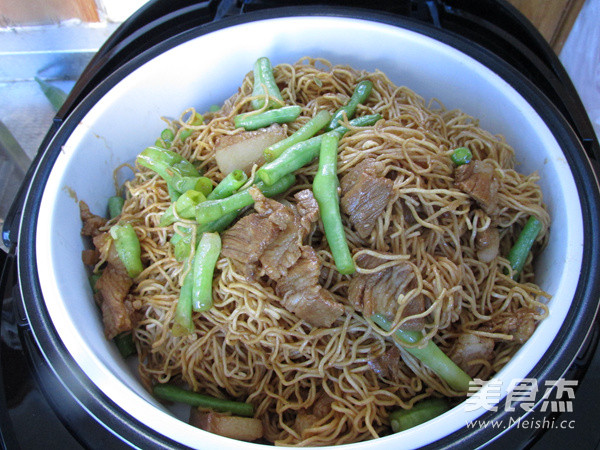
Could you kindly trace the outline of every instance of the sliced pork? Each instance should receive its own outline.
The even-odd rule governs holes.
[[[330,327],[338,318],[344,314],[344,309],[342,305],[333,299],[332,295],[319,284],[319,277],[322,265],[313,248],[309,246],[302,246],[301,251],[301,256],[292,267],[288,269],[287,276],[278,280],[276,287],[276,293],[282,297],[281,303],[286,309],[313,326],[320,327]]]
[[[491,362],[494,352],[494,341],[490,338],[484,337],[469,333],[463,333],[458,338],[450,357],[454,362],[470,376],[474,376],[479,370],[481,366],[476,361],[486,361]]]
[[[345,312],[343,306],[334,300],[330,293],[319,285],[319,277],[322,265],[313,248],[303,244],[314,223],[318,218],[318,205],[310,190],[301,191],[295,195],[296,203],[288,206],[263,196],[257,188],[250,192],[255,200],[255,212],[244,217],[223,234],[222,255],[231,259],[234,264],[241,264],[245,269],[245,273],[250,279],[266,275],[276,282],[276,292],[281,298],[282,306],[311,325],[319,327],[328,327]]]
[[[101,233],[100,228],[106,225],[107,220],[100,216],[91,213],[88,206],[85,202],[81,201],[79,203],[80,212],[80,216],[83,223],[81,234],[84,236],[89,236],[93,237]]]
[[[374,228],[378,219],[385,210],[393,192],[393,181],[381,176],[381,167],[374,159],[368,158],[354,167],[340,179],[341,195],[340,205],[343,212],[348,215],[351,223],[360,237],[364,239],[370,235]]]
[[[400,263],[372,273],[359,273],[352,278],[348,291],[348,297],[351,305],[358,311],[368,317],[375,313],[382,314],[393,320],[398,309],[398,299],[400,295],[405,294],[414,287],[415,277],[411,264],[404,262]],[[364,269],[374,269],[389,261],[369,254],[361,254],[356,261],[358,266]],[[421,313],[427,308],[421,295],[410,300],[403,311],[402,317],[407,317]],[[401,327],[407,330],[421,330],[424,325],[424,318],[414,318],[406,321]]]
[[[513,312],[506,312],[497,316],[490,322],[486,324],[485,330],[491,332],[495,332],[512,335],[514,342],[521,344],[525,343],[531,336],[535,330],[536,326],[535,311],[529,308],[522,307]]]
[[[494,213],[497,205],[497,194],[499,187],[499,183],[494,174],[494,165],[487,161],[478,161],[474,160],[456,168],[454,177],[455,186],[459,189],[468,194],[480,205],[483,210],[489,213]]]
[[[402,359],[400,351],[396,346],[393,346],[381,355],[370,360],[368,362],[369,367],[378,375],[382,378],[390,380],[394,380],[399,373],[401,373],[401,363]]]
[[[126,272],[120,270],[109,264],[103,271],[95,286],[101,299],[101,306],[105,334],[107,339],[111,339],[123,332],[132,330],[134,326],[132,319],[133,312],[125,302],[128,293],[134,281],[128,276]]]

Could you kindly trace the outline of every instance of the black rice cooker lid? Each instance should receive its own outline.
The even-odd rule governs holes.
[[[121,410],[94,385],[75,363],[59,338],[45,307],[37,272],[35,251],[37,218],[45,183],[62,145],[82,118],[98,99],[129,73],[157,55],[189,39],[223,28],[254,20],[307,14],[306,8],[282,8],[248,13],[229,17],[184,31],[147,49],[118,67],[95,86],[89,95],[78,103],[55,134],[50,136],[31,172],[33,176],[23,208],[18,240],[18,266],[23,312],[28,322],[23,331],[29,344],[39,355],[38,361],[50,368],[72,397],[87,409],[98,422],[128,443],[136,446],[177,447],[177,444],[149,429]],[[597,301],[600,296],[600,277],[598,260],[600,256],[600,189],[589,158],[580,139],[554,104],[529,80],[516,69],[486,49],[462,37],[438,28],[398,16],[348,8],[312,7],[309,14],[348,17],[359,17],[412,30],[453,46],[487,66],[509,83],[530,103],[546,123],[563,149],[576,182],[583,214],[586,252],[575,297],[566,319],[551,347],[528,376],[542,380],[558,379],[562,376],[575,358],[589,331],[597,310]],[[458,448],[479,446],[498,436],[497,430],[465,428],[435,443],[436,448]],[[490,412],[481,417],[482,420],[501,420],[516,419],[522,412],[506,412],[501,403],[498,412]],[[79,437],[85,441],[86,437],[83,432]]]

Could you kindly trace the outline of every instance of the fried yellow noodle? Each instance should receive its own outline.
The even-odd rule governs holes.
[[[379,113],[384,118],[373,127],[351,129],[341,140],[338,165],[340,177],[368,156],[385,163],[385,176],[394,182],[393,196],[370,236],[363,241],[344,219],[347,239],[356,261],[357,251],[378,254],[390,265],[409,262],[416,277],[415,288],[398,299],[395,328],[412,316],[401,318],[403,307],[418,294],[426,299],[424,342],[431,338],[449,355],[458,336],[468,331],[496,340],[493,360],[481,362],[477,376],[486,379],[499,370],[521,346],[508,334],[484,328],[497,317],[524,307],[534,311],[536,321],[547,315],[546,294],[535,285],[530,256],[519,283],[503,273],[510,265],[503,256],[484,264],[476,257],[475,234],[495,225],[501,233],[500,255],[506,255],[528,217],[535,214],[543,226],[534,248],[534,254],[547,240],[549,217],[543,205],[537,174],[524,175],[514,171],[514,150],[501,138],[482,130],[475,119],[458,110],[447,110],[437,102],[428,103],[408,88],[395,86],[382,72],[369,73],[306,58],[293,65],[276,65],[274,73],[286,104],[302,105],[302,115],[287,128],[289,135],[323,108],[333,112],[347,101],[358,81],[368,78],[375,85],[367,103],[359,106],[356,115]],[[134,331],[142,380],[149,389],[154,382],[183,381],[193,390],[219,397],[225,396],[255,404],[256,416],[263,421],[266,439],[278,445],[319,445],[340,444],[370,439],[389,433],[388,414],[391,408],[407,407],[431,395],[454,397],[465,395],[454,391],[403,349],[399,372],[390,380],[378,376],[368,364],[395,344],[348,304],[347,294],[350,277],[338,274],[319,223],[308,238],[323,262],[321,283],[347,311],[330,329],[313,328],[280,306],[271,281],[250,282],[224,256],[218,261],[213,285],[214,307],[206,313],[194,313],[195,334],[176,338],[170,334],[185,265],[175,259],[169,240],[185,220],[168,227],[159,227],[160,217],[170,204],[166,183],[152,171],[137,166],[133,180],[126,183],[126,200],[121,220],[132,222],[140,239],[145,269],[128,295],[142,317]],[[239,91],[218,111],[206,114],[204,125],[186,125],[191,109],[169,125],[174,129],[193,128],[193,135],[174,149],[202,168],[215,184],[226,175],[219,172],[214,157],[214,146],[220,136],[236,133],[232,118],[237,114],[251,110],[252,74],[246,76]],[[474,208],[468,195],[454,187],[454,167],[449,157],[454,147],[467,146],[475,159],[492,161],[499,181],[498,213],[493,222],[481,209]],[[300,432],[295,422],[298,411],[308,411],[324,392],[333,400],[327,414]],[[300,189],[310,188],[318,165],[315,161],[298,172],[298,181],[285,198],[290,199]],[[370,272],[358,266],[358,273]]]

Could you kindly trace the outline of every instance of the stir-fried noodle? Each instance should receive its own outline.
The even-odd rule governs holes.
[[[467,332],[496,341],[492,359],[477,361],[475,377],[487,379],[503,367],[522,344],[497,323],[518,311],[529,311],[536,322],[547,314],[547,295],[535,285],[530,256],[518,283],[505,274],[509,267],[505,256],[529,216],[534,214],[543,225],[533,251],[538,252],[547,239],[549,220],[535,174],[525,175],[515,172],[514,150],[501,138],[479,128],[477,121],[459,110],[447,110],[435,100],[430,104],[406,87],[397,87],[381,72],[370,73],[330,64],[323,60],[304,59],[295,64],[276,65],[274,73],[286,104],[298,104],[304,109],[300,117],[287,127],[289,135],[322,109],[334,111],[345,103],[359,80],[369,79],[375,85],[366,105],[359,105],[356,115],[379,113],[383,118],[374,127],[353,128],[340,141],[338,165],[340,177],[369,156],[384,164],[384,176],[393,181],[393,195],[369,237],[363,240],[343,216],[347,240],[356,262],[365,253],[380,256],[387,266],[409,263],[415,279],[412,289],[399,297],[394,329],[414,317],[402,315],[404,307],[417,295],[425,298],[424,342],[432,338],[446,354],[452,354],[458,337]],[[194,313],[195,333],[175,338],[171,330],[185,265],[175,259],[169,240],[186,220],[161,228],[158,222],[170,203],[166,182],[152,171],[137,166],[134,178],[125,184],[126,200],[121,219],[132,223],[140,239],[145,271],[136,279],[128,298],[142,316],[134,331],[142,380],[149,387],[155,382],[182,381],[198,392],[250,402],[264,425],[266,440],[281,445],[319,445],[340,444],[370,439],[389,433],[389,410],[435,395],[456,398],[465,394],[453,390],[402,348],[398,373],[385,377],[373,370],[370,363],[395,345],[392,339],[355,310],[347,301],[350,276],[338,274],[320,223],[315,223],[308,239],[322,261],[320,284],[345,306],[345,314],[329,328],[313,328],[280,305],[271,280],[266,277],[251,281],[226,257],[219,257],[213,285],[214,307],[203,313]],[[186,111],[172,129],[193,128],[193,135],[182,144],[176,139],[176,151],[199,166],[217,184],[226,174],[220,173],[214,159],[214,145],[221,136],[236,133],[232,118],[239,113],[251,110],[252,74],[247,75],[240,88],[219,111],[204,114],[205,124],[194,126],[183,123],[193,110]],[[468,195],[455,187],[450,152],[461,145],[470,148],[474,159],[492,161],[499,184],[496,213],[490,215],[474,205]],[[477,259],[476,235],[491,226],[500,229],[500,256],[487,264]],[[310,187],[318,165],[317,161],[297,172],[298,181],[283,199],[293,203],[293,193]],[[300,426],[297,421],[325,403],[331,406],[307,426]],[[358,274],[379,270],[357,267]]]

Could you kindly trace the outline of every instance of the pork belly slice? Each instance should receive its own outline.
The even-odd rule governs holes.
[[[477,359],[491,362],[494,354],[494,340],[490,338],[484,337],[469,333],[464,333],[459,336],[450,356],[453,361],[471,377],[475,376],[482,365],[476,363]]]
[[[98,291],[97,298],[99,298],[102,314],[104,326],[104,331],[107,339],[111,339],[123,332],[132,330],[134,326],[132,318],[133,312],[130,307],[126,304],[125,300],[133,282],[126,272],[119,269],[109,263],[102,273],[95,286]]]
[[[91,213],[88,205],[83,201],[79,202],[80,213],[80,217],[83,223],[81,234],[84,236],[89,236],[93,237],[101,233],[100,228],[106,225],[107,220],[100,216]]]
[[[378,219],[384,211],[392,195],[394,182],[381,176],[381,167],[374,159],[370,158],[363,161],[353,168],[340,180],[340,184],[342,196],[340,202],[342,211],[349,216],[349,220],[360,237],[364,239],[370,235],[376,224]]]
[[[399,349],[394,345],[381,355],[370,360],[368,362],[369,367],[378,375],[382,378],[390,380],[395,380],[400,372],[401,374],[401,365],[402,357]]]
[[[348,296],[350,303],[355,309],[367,317],[377,313],[385,316],[392,320],[395,316],[398,309],[398,297],[414,287],[415,277],[410,264],[406,262],[401,263],[373,273],[359,273],[352,278],[348,291]],[[402,313],[403,318],[421,313],[426,310],[423,297],[419,295],[409,301]],[[366,269],[374,269],[388,261],[369,254],[362,254],[357,259],[357,266]],[[408,319],[402,326],[402,329],[418,331],[424,327],[424,318]]]
[[[474,160],[456,168],[454,176],[454,183],[456,187],[466,193],[477,202],[482,209],[490,214],[496,212],[497,200],[497,194],[499,187],[499,183],[494,174],[494,165],[488,161],[478,161]]]
[[[333,299],[331,293],[319,285],[319,277],[322,265],[314,249],[309,246],[302,246],[301,251],[301,256],[295,264],[288,269],[287,276],[278,280],[276,287],[276,293],[282,298],[281,302],[283,307],[311,325],[317,327],[330,327],[338,318],[344,314],[344,309],[342,305]]]

